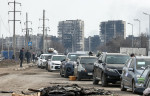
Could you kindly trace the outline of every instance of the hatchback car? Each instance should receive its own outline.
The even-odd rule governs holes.
[[[130,57],[130,56],[126,54],[116,53],[103,53],[94,64],[93,75],[93,84],[98,84],[101,79],[101,82],[103,87],[108,85],[108,83],[114,83],[114,84],[118,81],[120,81],[120,77],[122,72],[122,69],[125,63]]]
[[[48,60],[48,71],[50,71],[59,70],[60,68],[61,61],[65,59],[67,57],[64,55],[52,55],[51,59]]]
[[[41,54],[39,58],[38,56],[38,60],[37,63],[38,67],[43,68],[47,67],[46,66],[47,61],[50,55],[51,57],[51,54]]]
[[[128,89],[132,89],[132,91],[133,93],[138,92],[142,93],[143,92],[145,88],[144,86],[145,78],[149,70],[150,69],[145,68],[150,65],[150,57],[144,56],[135,56],[137,57],[133,57],[128,60],[123,68],[121,78],[121,91],[126,91]]]
[[[79,56],[77,60],[77,63],[74,67],[74,76],[76,76],[78,81],[80,81],[82,79],[92,79],[93,77],[93,69],[94,63],[97,59],[97,57],[93,56]]]

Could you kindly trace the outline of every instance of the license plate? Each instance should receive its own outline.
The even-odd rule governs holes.
[[[88,73],[88,75],[94,75],[92,73]]]

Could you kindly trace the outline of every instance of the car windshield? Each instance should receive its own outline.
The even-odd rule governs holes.
[[[88,57],[90,58],[81,58],[80,63],[83,64],[92,64],[98,59],[96,58],[92,58]]]
[[[52,55],[48,55],[50,56],[45,56],[45,58],[46,60],[51,59]]]
[[[71,61],[76,61],[78,56],[84,55],[86,54],[69,54],[68,57],[70,60]]]
[[[150,59],[145,58],[143,59],[137,59],[136,65],[136,69],[138,69],[142,70],[143,69],[144,70],[146,66],[149,66],[150,64]]]
[[[65,56],[53,56],[52,61],[61,61],[65,59]]]
[[[106,59],[106,63],[109,64],[125,64],[126,62],[129,58],[129,56],[127,55],[107,55]]]

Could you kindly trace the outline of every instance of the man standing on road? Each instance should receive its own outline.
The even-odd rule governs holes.
[[[33,51],[32,58],[34,64],[35,62],[35,53]]]
[[[20,59],[20,67],[22,67],[23,59],[24,52],[23,54],[24,49],[23,47],[20,51],[19,57]]]
[[[25,52],[25,56],[27,59],[27,63],[30,63],[31,53],[27,50],[26,54]]]

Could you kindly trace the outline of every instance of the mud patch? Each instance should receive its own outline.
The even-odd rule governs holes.
[[[0,74],[0,76],[4,76],[10,74],[8,73],[4,73]]]
[[[36,75],[38,73],[22,73],[22,75]]]

